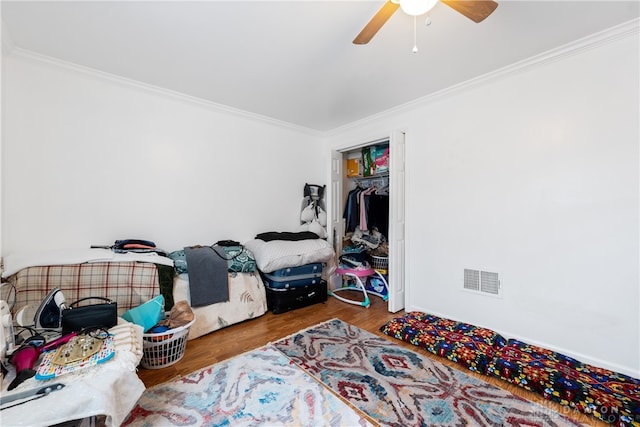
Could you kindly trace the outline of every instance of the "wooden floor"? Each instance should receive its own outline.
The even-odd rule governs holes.
[[[182,360],[171,366],[158,370],[139,369],[138,374],[147,387],[161,383],[254,349],[313,325],[335,318],[339,319],[411,349],[426,356],[475,376],[527,399],[532,400],[587,425],[596,426],[608,426],[594,418],[545,400],[536,394],[499,380],[480,375],[464,369],[446,359],[435,356],[425,350],[389,337],[379,332],[379,328],[387,321],[405,312],[388,313],[387,304],[377,297],[372,297],[372,306],[367,308],[345,303],[330,296],[327,302],[276,315],[269,312],[259,318],[236,324],[193,340],[188,341],[186,352]]]

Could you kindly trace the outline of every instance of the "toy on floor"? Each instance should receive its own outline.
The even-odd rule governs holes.
[[[375,295],[382,298],[384,301],[388,301],[388,285],[384,276],[379,272],[370,266],[369,262],[363,261],[358,261],[347,256],[342,256],[340,259],[340,264],[335,272],[343,277],[343,286],[329,291],[329,295],[333,296],[340,300],[351,304],[358,305],[368,308],[370,304],[369,294]],[[348,290],[363,292],[363,301],[351,299],[338,295],[339,292]]]

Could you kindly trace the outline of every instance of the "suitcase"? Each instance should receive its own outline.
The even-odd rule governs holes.
[[[312,263],[301,266],[280,269],[269,273],[264,273],[262,274],[266,287],[273,289],[285,289],[309,285],[319,284],[322,279],[323,265],[322,263]]]
[[[284,313],[296,309],[327,301],[327,282],[321,279],[318,284],[311,284],[304,286],[295,287],[284,289],[266,287],[267,305],[269,310],[276,314]]]

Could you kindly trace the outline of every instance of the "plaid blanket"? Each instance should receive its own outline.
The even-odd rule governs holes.
[[[14,313],[27,304],[37,308],[49,291],[56,287],[61,289],[68,304],[82,298],[96,296],[109,298],[117,302],[119,315],[151,299],[160,293],[158,271],[157,267],[154,263],[134,262],[96,262],[66,265],[56,265],[25,268],[8,278],[9,283],[14,284],[16,291]],[[12,302],[11,295],[7,297]]]

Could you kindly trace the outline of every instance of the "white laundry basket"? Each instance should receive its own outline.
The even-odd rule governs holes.
[[[158,333],[147,333],[143,334],[143,355],[140,364],[143,368],[150,369],[160,369],[171,365],[179,361],[184,355],[186,347],[189,330],[195,321],[195,316],[192,321],[185,325],[162,332]]]
[[[388,270],[388,257],[386,256],[376,256],[372,255],[371,258],[372,258],[372,262],[371,263],[373,268],[378,271],[382,274],[387,274]]]

